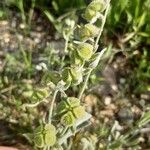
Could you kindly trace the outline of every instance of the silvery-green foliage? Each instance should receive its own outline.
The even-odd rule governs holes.
[[[43,148],[47,149],[47,146],[55,148],[57,144],[62,145],[69,137],[73,135],[88,124],[88,120],[90,119],[91,115],[87,113],[84,107],[81,102],[81,97],[87,85],[88,79],[92,71],[98,64],[102,56],[105,51],[105,48],[101,53],[96,52],[98,47],[98,42],[102,32],[106,19],[109,7],[109,1],[101,0],[93,0],[87,7],[84,12],[83,16],[87,22],[85,25],[80,26],[78,25],[79,29],[77,41],[71,40],[70,36],[73,36],[73,32],[75,25],[74,21],[66,19],[65,23],[66,25],[65,29],[63,32],[64,39],[66,40],[65,47],[64,51],[69,53],[70,59],[69,61],[70,63],[64,66],[58,74],[58,76],[52,76],[53,82],[55,86],[53,90],[54,92],[51,100],[51,104],[49,109],[48,122],[46,118],[44,125],[39,127],[35,130],[34,137],[34,143],[36,147]],[[66,95],[66,90],[73,86],[81,85],[83,81],[83,85],[80,89],[78,98],[74,97],[70,97]],[[54,110],[54,105],[56,97],[59,92],[61,92],[60,101]],[[102,24],[100,28],[95,25],[95,22],[99,19],[101,20]],[[89,70],[86,75],[85,72],[86,70]],[[56,125],[54,120],[58,123]],[[42,96],[39,94],[40,98]]]

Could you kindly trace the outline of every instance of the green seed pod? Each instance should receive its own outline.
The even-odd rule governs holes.
[[[56,134],[48,133],[46,133],[45,136],[45,144],[49,146],[53,146],[56,142]]]
[[[80,106],[75,108],[74,107],[73,111],[76,117],[76,118],[80,118],[84,117],[86,112],[85,113],[85,108],[82,106]]]
[[[45,135],[44,133],[45,136],[44,137],[45,144],[49,146],[53,146],[56,142],[56,130],[55,126],[54,126],[51,124],[46,124],[44,130]]]
[[[56,129],[54,125],[50,124],[46,124],[44,128],[45,133],[46,132],[50,132],[56,134]]]
[[[78,54],[82,59],[86,61],[90,59],[93,53],[93,46],[91,44],[87,43],[83,43],[79,44],[79,45],[77,49]]]
[[[69,126],[68,127],[72,126],[75,122],[75,118],[71,112],[70,110],[69,112],[68,112],[64,115],[63,115],[61,119],[61,123],[65,126]]]
[[[62,71],[62,77],[63,81],[67,83],[68,84],[69,83],[70,84],[72,80],[71,73],[70,74],[70,69],[71,68],[67,67]]]
[[[91,2],[88,6],[88,8],[96,11],[103,12],[104,11],[106,7],[106,4],[105,0],[95,0]]]
[[[68,97],[67,100],[67,102],[71,108],[77,107],[80,106],[80,100],[78,98],[72,97]]]
[[[81,39],[81,40],[85,41],[83,40],[88,40],[90,38],[96,37],[98,35],[99,29],[99,28],[94,25],[89,23],[90,24],[87,24],[84,26],[80,28],[80,32],[78,33],[81,35],[79,35]]]
[[[77,85],[81,83],[83,79],[82,74],[82,69],[79,67],[72,67],[70,70],[71,75],[72,79],[72,83],[73,85]]]

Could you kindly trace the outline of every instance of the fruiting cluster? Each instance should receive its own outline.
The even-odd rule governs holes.
[[[75,40],[68,44],[71,46],[67,49],[71,50],[70,55],[70,65],[64,68],[61,73],[61,77],[59,81],[56,86],[56,90],[54,93],[53,99],[51,104],[49,118],[50,118],[49,122],[41,127],[41,126],[36,129],[34,136],[34,142],[37,147],[44,147],[51,146],[55,145],[57,138],[59,141],[59,128],[56,136],[56,128],[51,124],[51,120],[54,101],[58,92],[58,91],[63,92],[71,86],[78,85],[82,82],[83,82],[83,87],[82,87],[78,98],[72,97],[67,97],[66,93],[64,98],[63,96],[61,101],[56,107],[55,116],[59,116],[60,120],[60,124],[66,129],[67,128],[73,127],[79,119],[81,120],[85,117],[86,113],[85,109],[80,103],[80,99],[84,90],[86,86],[86,83],[89,77],[92,70],[97,66],[102,55],[102,53],[96,53],[98,46],[98,42],[105,23],[108,10],[109,2],[111,1],[107,0],[93,0],[87,7],[84,12],[83,17],[87,22],[87,24],[79,26],[75,29],[75,32],[77,32],[77,40]],[[95,25],[98,19],[99,20],[101,21],[101,27],[99,28]],[[86,76],[84,82],[84,76]],[[63,136],[61,133],[61,137]],[[105,12],[104,14],[102,13]],[[53,116],[54,118],[54,113]]]
[[[80,84],[83,80],[84,71],[87,69],[87,65],[85,70],[84,66],[85,66],[87,62],[90,62],[95,61],[97,55],[95,55],[95,52],[97,48],[95,44],[94,38],[98,36],[99,32],[103,29],[98,28],[96,25],[94,25],[99,18],[102,23],[103,21],[103,17],[104,17],[102,13],[106,8],[107,4],[105,0],[93,0],[87,7],[84,14],[81,16],[86,19],[87,23],[87,24],[76,27],[78,28],[74,31],[78,33],[77,36],[77,41],[73,41],[72,45],[71,46],[72,51],[70,59],[71,65],[70,63],[70,67],[65,67],[62,73],[62,78],[63,80],[67,85],[68,88],[71,85],[76,85]],[[92,67],[96,67],[98,65],[96,64]]]

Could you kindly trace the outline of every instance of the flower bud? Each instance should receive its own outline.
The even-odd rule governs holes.
[[[91,44],[87,43],[83,43],[79,45],[77,49],[78,54],[82,59],[86,61],[90,59],[93,53],[93,46]]]

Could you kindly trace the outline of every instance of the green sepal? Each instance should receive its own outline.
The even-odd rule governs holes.
[[[66,84],[70,84],[72,80],[71,73],[70,74],[70,69],[71,68],[67,67],[62,71],[62,78],[65,83],[66,81]]]
[[[66,102],[67,101],[63,100],[58,104],[57,108],[56,113],[57,111],[57,114],[65,113],[67,110],[68,112],[69,106]]]
[[[78,54],[77,51],[74,51],[73,54],[73,64],[80,66],[82,66],[84,64],[84,60],[82,59],[81,58]]]
[[[37,134],[34,136],[34,142],[35,146],[40,148],[44,147],[45,143],[44,144],[44,139],[43,134],[39,134],[41,133]]]

